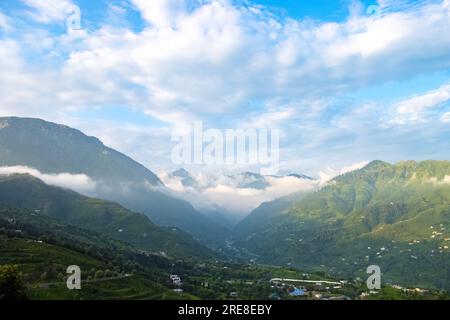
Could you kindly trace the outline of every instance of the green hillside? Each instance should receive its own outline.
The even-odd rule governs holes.
[[[225,263],[220,261],[202,260],[195,258],[168,258],[143,251],[99,233],[94,232],[62,223],[55,219],[19,208],[0,206],[0,300],[5,292],[2,291],[3,271],[6,267],[16,269],[23,284],[27,297],[33,299],[204,299],[228,299],[231,292],[239,292],[239,299],[267,299],[274,291],[269,280],[274,277],[306,277],[303,273],[297,270]],[[65,283],[66,277],[66,268],[70,265],[78,265],[81,270],[82,290],[68,290]],[[175,292],[173,284],[169,280],[169,274],[181,275],[183,293]],[[356,297],[361,290],[359,285],[352,285],[345,291]],[[310,275],[320,279],[333,280],[324,274]],[[284,298],[289,298],[287,290],[281,290],[280,295]]]
[[[85,174],[95,181],[95,190],[86,195],[117,202],[128,209],[144,213],[157,225],[169,227],[177,227],[209,245],[221,245],[228,231],[193,208],[191,204],[183,200],[171,196],[161,181],[153,172],[124,154],[106,146],[97,138],[88,136],[77,130],[66,126],[38,119],[13,117],[0,117],[0,166],[25,166],[36,169],[43,173],[50,174],[70,173],[75,174]]]
[[[238,223],[234,229],[234,233],[238,235],[244,235],[248,233],[254,233],[262,231],[272,223],[272,219],[275,219],[280,216],[286,213],[294,203],[298,202],[307,193],[303,192],[300,192],[273,200],[273,201],[262,203],[259,207],[255,209],[246,217],[242,221]]]
[[[337,177],[322,189],[292,203],[274,218],[261,222],[252,229],[246,229],[237,233],[236,243],[259,255],[262,262],[326,270],[342,275],[364,275],[366,266],[377,263],[382,269],[386,281],[429,286],[450,287],[450,207],[450,161],[403,162],[393,165],[379,161],[374,161],[362,169]]]
[[[348,277],[345,285],[334,288],[323,286],[317,288],[316,281],[338,281],[346,277],[334,277],[326,272],[313,272],[305,273],[295,268],[282,268],[250,264],[238,264],[198,257],[178,256],[169,257],[142,250],[126,242],[114,238],[107,234],[72,225],[39,211],[0,204],[0,300],[5,293],[4,286],[8,283],[3,270],[17,270],[18,276],[23,285],[26,296],[32,299],[228,299],[315,299],[313,292],[319,292],[325,299],[360,299],[363,292],[367,292],[364,281]],[[375,295],[370,295],[369,299],[449,299],[445,292],[434,290],[418,294],[410,290],[406,292],[388,286]],[[290,295],[294,285],[286,284],[274,287],[271,279],[280,278],[314,280],[308,287],[309,293],[306,297],[297,298]],[[77,265],[81,267],[82,290],[68,290],[65,284],[66,268],[70,265]],[[182,280],[182,293],[172,290],[179,287],[174,286],[169,279],[169,274],[178,274]],[[22,179],[30,177],[17,176]]]
[[[34,213],[24,209],[0,206],[0,266],[11,265],[16,266],[21,275],[21,279],[26,286],[26,291],[29,298],[34,299],[151,299],[180,298],[166,284],[171,263],[165,257],[143,252],[123,242],[112,239],[105,235],[62,223],[52,218]],[[69,265],[75,265],[80,266],[83,286],[81,291],[69,291],[65,285],[66,270]],[[184,298],[190,298],[190,295],[183,295]]]
[[[202,246],[189,235],[177,229],[167,229],[156,226],[145,215],[132,212],[115,203],[93,198],[86,197],[72,191],[50,186],[35,178],[28,175],[9,175],[0,177],[0,204],[13,206],[28,210],[37,216],[46,216],[54,218],[64,223],[80,227],[107,235],[115,239],[129,243],[139,248],[156,252],[163,252],[175,256],[200,256],[205,257],[213,255],[210,251]]]

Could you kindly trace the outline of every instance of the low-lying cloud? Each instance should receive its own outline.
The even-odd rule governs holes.
[[[331,168],[333,167],[328,167],[324,170],[319,172],[319,176],[320,178],[319,180],[321,185],[325,184],[335,177],[354,171],[358,170],[366,166],[369,162],[367,161],[363,161],[361,162],[355,163],[348,166],[343,167],[339,169]]]
[[[307,192],[319,189],[325,185],[332,179],[337,176],[360,169],[367,165],[369,161],[365,161],[356,163],[337,169],[329,167],[319,173],[319,179],[310,179],[294,176],[264,176],[261,184],[252,185],[251,182],[261,182],[260,178],[248,178],[247,174],[228,175],[224,174],[198,173],[190,173],[195,184],[189,186],[183,183],[182,179],[166,172],[162,172],[158,175],[168,189],[176,196],[184,199],[188,201],[201,211],[213,209],[226,209],[227,213],[232,214],[238,217],[242,217],[248,214],[262,203],[272,201],[279,198],[300,192]]]
[[[10,166],[6,167],[0,167],[0,175],[23,174],[28,174],[37,178],[41,180],[47,184],[64,188],[73,190],[80,193],[85,194],[91,193],[95,190],[96,186],[96,182],[88,176],[84,174],[80,174],[62,173],[55,174],[43,173],[36,169],[24,166]]]
[[[229,213],[238,216],[243,216],[249,213],[263,202],[267,202],[297,192],[313,190],[319,186],[318,180],[301,179],[289,176],[281,177],[276,177],[266,176],[265,181],[268,185],[264,188],[260,188],[244,187],[240,186],[241,182],[239,178],[232,178],[226,175],[213,177],[202,174],[192,174],[198,185],[194,187],[188,186],[184,186],[180,178],[171,175],[166,173],[161,173],[159,176],[166,186],[178,196],[192,203],[198,210],[207,210],[220,208],[225,209]]]

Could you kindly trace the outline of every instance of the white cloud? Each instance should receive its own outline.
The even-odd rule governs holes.
[[[445,103],[450,101],[450,84],[446,84],[435,90],[433,90],[421,95],[415,95],[414,97],[403,100],[394,105],[397,114],[393,121],[394,122],[400,124],[415,122],[421,122],[427,120],[430,111],[431,111]],[[445,115],[443,115],[443,121],[445,119]]]
[[[76,40],[63,42],[59,37],[51,51],[61,56],[62,63],[45,72],[47,79],[42,79],[42,70],[22,73],[20,77],[36,84],[39,90],[28,90],[34,104],[43,100],[43,105],[50,104],[55,108],[75,110],[84,106],[109,105],[126,105],[141,109],[149,115],[176,126],[196,118],[217,115],[231,116],[238,110],[246,112],[248,102],[282,98],[294,106],[306,98],[328,96],[367,84],[406,77],[415,72],[441,70],[450,66],[450,39],[441,36],[450,29],[449,10],[442,4],[432,4],[407,13],[395,12],[376,19],[356,15],[341,23],[325,23],[301,21],[275,17],[260,7],[245,7],[233,6],[227,1],[193,2],[197,5],[189,5],[189,1],[176,0],[166,1],[146,1],[134,0],[146,19],[156,25],[137,32],[125,28],[106,25]],[[47,1],[27,0],[29,4],[44,13]],[[48,20],[62,18],[58,5],[56,9],[47,9]],[[281,116],[288,111],[269,111],[268,115]],[[26,108],[22,99],[14,99],[20,101],[19,109]],[[176,19],[176,27],[164,25]],[[47,8],[56,8],[52,1]],[[264,123],[268,120],[261,116]]]
[[[178,19],[182,16],[186,14],[187,8],[187,0],[154,0],[150,1],[146,0],[131,0],[137,7],[141,12],[143,17],[149,22],[153,25],[157,27],[173,27]]]
[[[369,162],[367,161],[362,161],[364,162],[360,162],[352,164],[348,166],[343,167],[339,169],[335,169],[331,167],[329,167],[324,170],[319,172],[319,178],[320,182],[322,185],[327,183],[334,178],[340,175],[341,175],[354,171],[358,170],[366,166]]]
[[[66,20],[71,12],[70,11],[73,6],[72,1],[68,0],[22,0],[26,5],[33,9],[29,13],[32,18],[38,22],[46,24],[54,22],[60,22]]]
[[[295,113],[295,108],[281,108],[279,109],[269,109],[268,111],[251,118],[245,122],[245,126],[251,128],[276,128],[280,125],[285,121],[290,119]]]
[[[8,17],[4,14],[1,11],[0,13],[0,30],[2,30],[8,32],[12,30],[12,28],[9,17]]]
[[[76,174],[64,173],[54,174],[42,173],[38,170],[29,167],[23,166],[12,166],[8,167],[0,167],[0,175],[23,174],[28,174],[33,176],[41,180],[47,184],[69,189],[79,192],[84,194],[91,193],[95,190],[96,186],[96,182],[94,181],[88,176],[84,174]]]
[[[441,117],[441,121],[445,123],[450,123],[450,112],[445,112]]]
[[[236,176],[231,177],[226,175],[216,174],[217,175],[201,173],[197,174],[192,174],[199,185],[195,187],[184,187],[180,179],[172,176],[162,171],[159,176],[163,183],[178,196],[190,202],[199,209],[224,208],[231,214],[241,217],[249,213],[263,202],[267,202],[297,192],[305,192],[313,190],[319,186],[318,181],[287,176],[283,177],[274,177],[266,176],[265,178],[268,185],[265,189],[257,189],[249,187],[238,187],[242,181]]]

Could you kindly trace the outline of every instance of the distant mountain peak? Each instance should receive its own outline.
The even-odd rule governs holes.
[[[373,160],[364,167],[362,169],[370,168],[377,169],[383,167],[391,166],[391,164],[387,162],[380,160]]]
[[[172,176],[180,179],[183,186],[188,187],[198,187],[198,184],[196,180],[186,169],[182,168],[179,169],[175,171],[170,174]]]
[[[315,180],[315,179],[309,176],[302,174],[292,173],[287,176],[289,177],[294,177],[299,179],[308,180]]]
[[[184,168],[180,168],[172,172],[173,177],[174,176],[181,177],[192,177],[190,173],[185,169]]]
[[[258,256],[258,260],[268,264],[283,264],[288,263],[296,266],[321,267],[353,277],[371,260],[377,258],[385,275],[394,281],[436,284],[436,277],[440,281],[438,286],[450,288],[450,278],[447,272],[449,255],[447,246],[441,244],[450,241],[449,225],[450,189],[450,161],[404,161],[393,164],[377,160],[360,169],[343,174],[335,178],[333,182],[314,192],[264,203],[235,228],[234,243],[238,244]],[[402,271],[407,269],[413,271],[405,277]],[[428,261],[422,264],[417,263],[416,259]]]
[[[248,177],[258,178],[262,178],[263,176],[260,174],[248,171],[244,172],[243,172],[239,174],[236,175],[240,175]]]

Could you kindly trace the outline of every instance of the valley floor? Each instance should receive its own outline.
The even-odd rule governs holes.
[[[337,280],[323,273],[305,273],[296,269],[264,266],[252,264],[234,264],[217,261],[172,260],[165,266],[153,266],[143,270],[136,265],[134,270],[121,269],[100,259],[92,258],[77,251],[31,239],[0,236],[0,265],[15,265],[26,288],[26,294],[29,299],[48,300],[102,300],[119,299],[142,300],[188,300],[192,299],[219,300],[307,300],[394,299],[448,299],[449,297],[445,292],[437,290],[424,290],[388,286],[379,291],[369,291],[362,281],[347,281]],[[75,262],[82,267],[82,290],[67,290],[64,267]],[[179,281],[172,281],[176,276]]]

